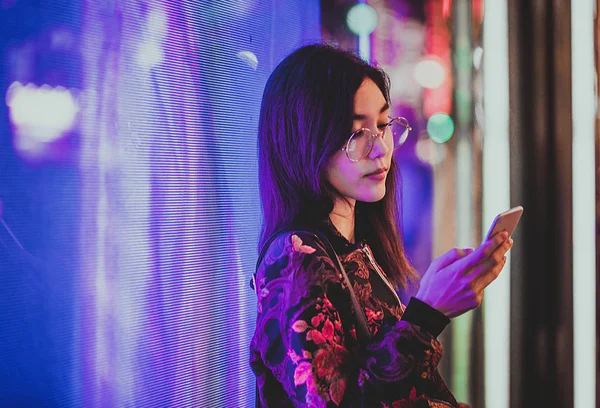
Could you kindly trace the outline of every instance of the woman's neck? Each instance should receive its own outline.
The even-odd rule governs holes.
[[[329,219],[338,231],[351,243],[355,243],[355,206],[356,200],[353,200],[349,203],[344,200],[337,200],[334,205],[334,209],[329,215]]]

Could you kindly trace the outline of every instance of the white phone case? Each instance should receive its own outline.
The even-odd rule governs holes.
[[[489,229],[488,232],[484,238],[483,242],[486,242],[488,240],[498,232],[507,231],[510,237],[516,228],[522,215],[524,210],[522,206],[518,206],[511,209],[496,216]]]

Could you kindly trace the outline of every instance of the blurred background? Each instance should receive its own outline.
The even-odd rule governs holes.
[[[313,0],[149,1],[0,0],[0,199],[0,407],[253,407],[254,379],[248,365],[248,345],[254,329],[256,298],[248,283],[255,266],[261,218],[257,174],[256,135],[261,96],[267,78],[280,60],[298,46],[321,41],[343,45],[383,68],[391,75],[393,113],[408,117],[415,131],[397,154],[403,177],[402,200],[404,238],[409,256],[418,271],[424,274],[431,260],[455,246],[477,246],[496,214],[518,204],[526,209],[506,269],[487,291],[483,307],[454,320],[441,338],[446,353],[440,370],[458,399],[477,407],[599,407],[598,314],[598,169],[597,71],[600,53],[597,0]],[[408,301],[415,287],[401,295]]]

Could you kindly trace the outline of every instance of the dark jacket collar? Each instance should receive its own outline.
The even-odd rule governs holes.
[[[328,217],[316,223],[315,227],[325,234],[325,235],[330,241],[333,247],[338,255],[344,255],[364,246],[365,242],[363,241],[352,243],[345,238],[333,224]]]

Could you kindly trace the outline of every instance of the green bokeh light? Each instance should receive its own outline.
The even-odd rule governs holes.
[[[359,36],[371,34],[376,28],[378,21],[378,17],[376,11],[370,6],[366,4],[356,4],[347,13],[346,21],[349,28],[353,33]]]
[[[451,116],[445,113],[436,113],[429,118],[427,124],[427,131],[430,137],[434,142],[439,143],[445,143],[449,141],[452,137],[454,133],[454,122]]]

